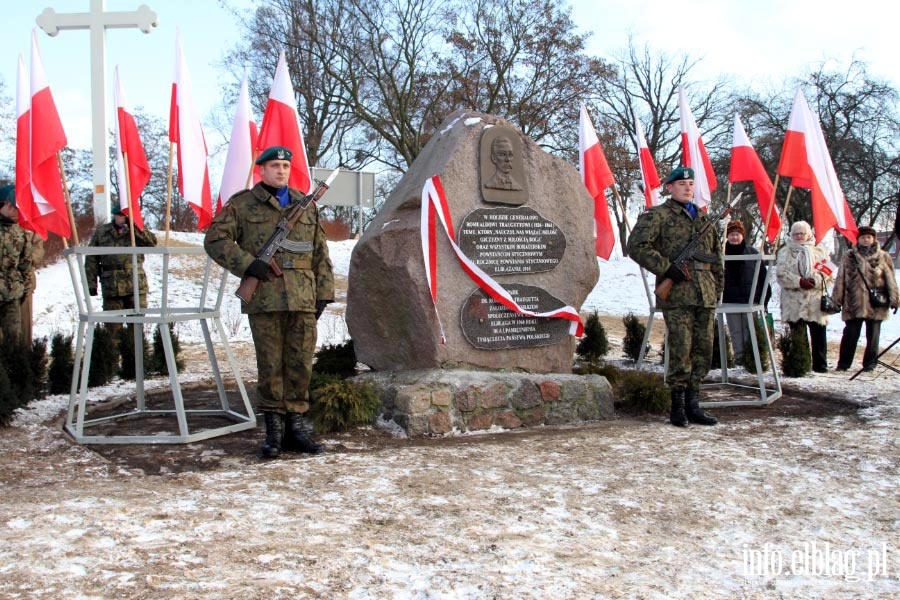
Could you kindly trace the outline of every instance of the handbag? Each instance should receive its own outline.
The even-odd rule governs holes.
[[[822,283],[822,294],[820,302],[820,309],[822,313],[829,314],[835,314],[841,312],[842,308],[827,292],[824,281]]]
[[[868,282],[860,266],[858,259],[854,261],[854,262],[862,280],[867,287],[870,305],[874,308],[890,307],[890,299],[888,296],[886,289],[871,287]]]
[[[872,307],[880,308],[882,307],[890,307],[890,301],[886,290],[882,288],[869,288],[868,291],[870,303]]]

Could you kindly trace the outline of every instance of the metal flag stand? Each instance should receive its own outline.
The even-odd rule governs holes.
[[[875,365],[879,365],[897,374],[900,374],[900,370],[892,363],[888,363],[881,360],[892,348],[900,342],[900,337],[898,337],[875,357],[875,359],[857,371],[854,375],[850,377],[851,381],[857,377],[866,370],[867,367],[874,367]]]
[[[770,404],[782,396],[782,390],[769,329],[765,321],[765,307],[763,303],[755,302],[759,271],[764,261],[769,264],[762,290],[768,289],[775,257],[771,255],[751,254],[753,255],[724,255],[724,261],[756,261],[749,298],[746,304],[730,303],[720,303],[716,310],[719,344],[721,372],[721,380],[715,383],[705,384],[701,388],[724,387],[752,390],[759,393],[759,400],[743,400],[709,401],[701,402],[701,406],[707,407],[738,406],[761,406]],[[725,336],[725,314],[742,314],[747,321],[756,369],[757,385],[753,386],[730,381],[727,363],[727,348]],[[767,387],[763,370],[759,345],[755,332],[757,322],[761,322],[769,357],[770,366],[774,381],[773,387]],[[766,293],[761,293],[760,298],[764,298]]]
[[[102,247],[78,246],[64,251],[77,301],[79,315],[70,399],[64,429],[78,442],[84,444],[160,444],[189,443],[256,427],[256,419],[220,317],[220,310],[228,272],[223,270],[217,295],[211,304],[208,295],[213,269],[213,262],[207,256],[197,303],[170,307],[168,285],[170,258],[176,255],[206,255],[202,247]],[[119,413],[89,419],[87,403],[88,380],[95,327],[100,323],[134,324],[136,389],[134,409]],[[134,306],[140,307],[138,279],[139,268],[138,255],[162,255],[161,301],[158,307],[103,311],[94,309],[89,295],[85,267],[85,255],[132,255]],[[219,408],[186,408],[179,380],[171,336],[171,328],[175,323],[199,320],[210,361],[219,401]],[[174,407],[162,409],[148,409],[144,386],[143,325],[156,323],[159,327],[171,386]],[[89,428],[122,420],[161,416],[166,423],[173,415],[177,424],[177,434],[167,430],[154,434],[86,434]],[[217,358],[209,324],[212,320],[243,402],[243,412],[232,409]],[[222,417],[232,424],[209,428],[190,428],[189,417]]]

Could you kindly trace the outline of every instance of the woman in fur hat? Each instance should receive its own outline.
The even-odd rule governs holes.
[[[863,370],[875,369],[879,343],[881,322],[888,318],[888,307],[875,307],[871,305],[868,291],[870,287],[886,290],[894,314],[900,304],[893,263],[889,254],[881,249],[876,239],[876,231],[871,227],[864,226],[859,228],[857,245],[843,256],[833,292],[833,299],[843,307],[841,315],[845,324],[841,341],[837,370],[848,370],[852,364],[863,322],[866,326],[866,345],[863,357]]]
[[[757,260],[726,260],[724,264],[724,286],[722,302],[729,304],[748,304],[757,266]],[[749,330],[745,313],[726,313],[725,317],[730,335],[736,362],[740,363],[745,348],[745,344],[755,332]],[[752,247],[748,247],[745,241],[745,228],[740,220],[732,220],[726,227],[725,257],[735,255],[759,255],[758,251]],[[767,267],[761,262],[757,276],[754,303],[759,303],[763,295],[763,287],[765,283]],[[767,304],[772,292],[768,288],[765,292],[765,303]]]
[[[792,225],[788,239],[778,252],[776,262],[777,280],[781,288],[781,320],[788,323],[792,330],[799,328],[808,328],[811,346],[812,364],[813,371],[820,373],[827,372],[827,352],[826,327],[828,315],[821,312],[821,297],[831,278],[813,267],[819,260],[828,260],[828,253],[823,247],[816,245],[809,224],[804,221],[797,221]]]

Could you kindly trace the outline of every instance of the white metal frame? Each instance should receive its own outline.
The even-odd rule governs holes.
[[[101,247],[79,246],[64,251],[77,301],[79,316],[70,400],[64,429],[78,442],[84,444],[162,444],[189,443],[256,427],[256,418],[220,318],[220,310],[228,273],[223,269],[217,295],[211,303],[208,296],[210,279],[213,274],[213,262],[207,257],[197,305],[169,306],[168,281],[170,257],[174,255],[206,255],[202,247]],[[129,411],[97,418],[89,418],[87,407],[88,377],[95,328],[98,323],[135,324],[135,366],[136,378],[135,407]],[[171,338],[171,327],[174,323],[199,319],[210,361],[221,405],[220,409],[186,409],[184,403]],[[132,255],[135,309],[103,311],[94,309],[88,289],[85,267],[85,255]],[[173,409],[148,409],[145,402],[143,355],[143,324],[159,324],[174,402]],[[178,435],[87,435],[86,430],[93,426],[118,420],[161,415],[175,415],[178,427]],[[158,307],[140,308],[138,278],[138,255],[162,254],[161,302]],[[231,408],[210,332],[209,321],[214,325],[243,401],[243,413]],[[191,432],[188,418],[193,415],[225,417],[235,424]]]
[[[737,400],[700,402],[701,406],[708,407],[737,406],[761,406],[770,404],[782,396],[782,390],[769,329],[765,321],[765,306],[761,303],[754,303],[759,272],[764,261],[769,264],[764,283],[764,290],[768,289],[773,270],[775,255],[752,254],[750,255],[724,255],[724,261],[752,261],[756,263],[748,302],[744,304],[734,303],[719,303],[716,310],[716,317],[718,324],[718,332],[721,370],[721,382],[701,385],[702,388],[717,388],[721,386],[758,391],[760,400]],[[767,387],[761,361],[760,350],[756,335],[750,335],[756,369],[757,385],[753,386],[730,381],[727,364],[727,348],[725,334],[725,314],[743,314],[747,321],[749,331],[756,332],[756,320],[762,321],[770,362],[770,366],[774,381],[773,387]],[[759,296],[765,298],[765,292]]]

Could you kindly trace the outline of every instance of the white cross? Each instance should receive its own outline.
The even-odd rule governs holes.
[[[77,29],[89,29],[91,38],[91,89],[92,123],[93,187],[93,208],[95,224],[105,223],[109,218],[110,206],[108,196],[109,162],[107,134],[106,72],[106,29],[136,27],[149,34],[158,24],[157,15],[147,5],[140,5],[136,11],[105,12],[105,0],[90,0],[90,12],[58,14],[53,8],[46,8],[36,19],[37,25],[50,36],[56,36],[60,30]]]

